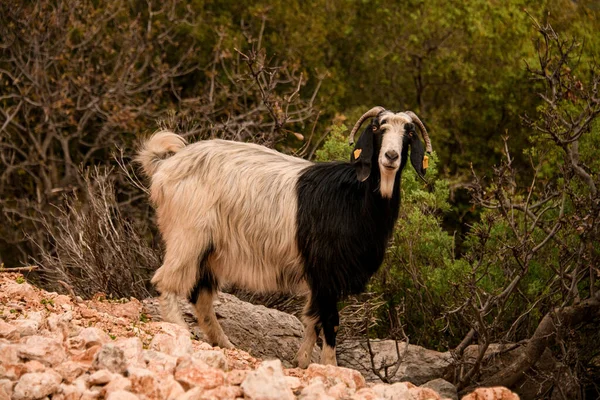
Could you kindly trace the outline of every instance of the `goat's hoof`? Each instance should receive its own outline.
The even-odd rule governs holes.
[[[223,339],[225,340],[221,340],[216,343],[217,346],[224,349],[233,349],[236,347],[227,339]]]
[[[299,368],[304,369],[308,368],[309,364],[310,364],[310,360],[307,354],[300,356],[299,354],[297,357],[294,361],[294,364]]]

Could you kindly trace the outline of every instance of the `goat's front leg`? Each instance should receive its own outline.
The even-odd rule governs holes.
[[[332,297],[327,296],[317,300],[319,305],[320,319],[324,337],[320,363],[323,364],[333,365],[337,366],[336,351],[336,338],[339,327],[339,314],[337,308],[337,299]]]
[[[337,331],[339,327],[339,314],[337,308],[337,298],[330,296],[317,296],[310,299],[304,312],[305,332],[304,339],[297,356],[297,363],[300,368],[305,368],[309,365],[313,349],[321,329],[323,330],[324,337],[323,346],[321,354],[321,364],[337,365],[336,355],[335,351]]]

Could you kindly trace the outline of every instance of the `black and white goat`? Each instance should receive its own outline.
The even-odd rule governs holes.
[[[182,137],[167,131],[158,132],[145,142],[137,158],[144,171],[151,179],[151,198],[156,208],[159,227],[166,246],[164,262],[151,280],[161,294],[161,306],[164,319],[185,326],[176,299],[182,295],[195,304],[199,325],[212,343],[222,347],[233,347],[217,321],[213,308],[213,296],[221,283],[230,283],[255,291],[290,291],[307,293],[307,303],[304,311],[305,335],[297,357],[298,366],[306,368],[321,328],[325,337],[320,363],[336,364],[335,345],[339,320],[337,303],[345,295],[360,293],[381,264],[399,212],[401,173],[409,157],[418,174],[423,175],[424,148],[415,130],[415,122],[420,129],[429,153],[431,145],[426,129],[413,112],[394,113],[376,106],[361,117],[352,130],[350,141],[366,119],[373,118],[356,143],[349,162],[314,163],[286,155],[258,145],[220,140],[201,141],[188,145]]]

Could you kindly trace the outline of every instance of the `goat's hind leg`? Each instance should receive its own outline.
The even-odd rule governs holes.
[[[161,295],[160,298],[161,312],[163,320],[180,325],[189,330],[188,324],[184,321],[178,302],[179,298],[187,298],[190,294],[197,280],[198,272],[198,263],[199,249],[204,247],[198,236],[194,241],[194,236],[186,235],[184,231],[176,235],[172,235],[165,240],[166,244],[166,251],[163,264],[155,273],[152,279],[152,282]]]
[[[213,300],[218,287],[218,282],[208,267],[205,262],[201,262],[199,276],[199,278],[191,294],[189,299],[195,306],[197,320],[200,327],[211,345],[223,348],[233,348],[233,346],[223,331],[216,317],[213,306]]]
[[[307,368],[311,361],[313,351],[318,337],[321,330],[321,326],[319,322],[318,316],[309,315],[309,312],[312,301],[309,299],[304,309],[302,318],[305,328],[303,340],[296,357],[296,363],[299,368]]]

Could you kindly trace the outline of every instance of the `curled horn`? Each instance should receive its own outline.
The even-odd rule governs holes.
[[[385,110],[386,109],[380,106],[378,106],[371,109],[361,116],[354,126],[350,134],[349,139],[349,143],[350,145],[354,144],[354,138],[355,134],[360,128],[360,127],[364,121],[368,118],[377,116],[379,113]]]
[[[431,142],[426,129],[424,125],[417,115],[414,112],[410,111],[405,111],[405,115],[406,113],[419,127],[426,145],[426,149],[427,153],[431,153],[432,151],[432,147]]]

